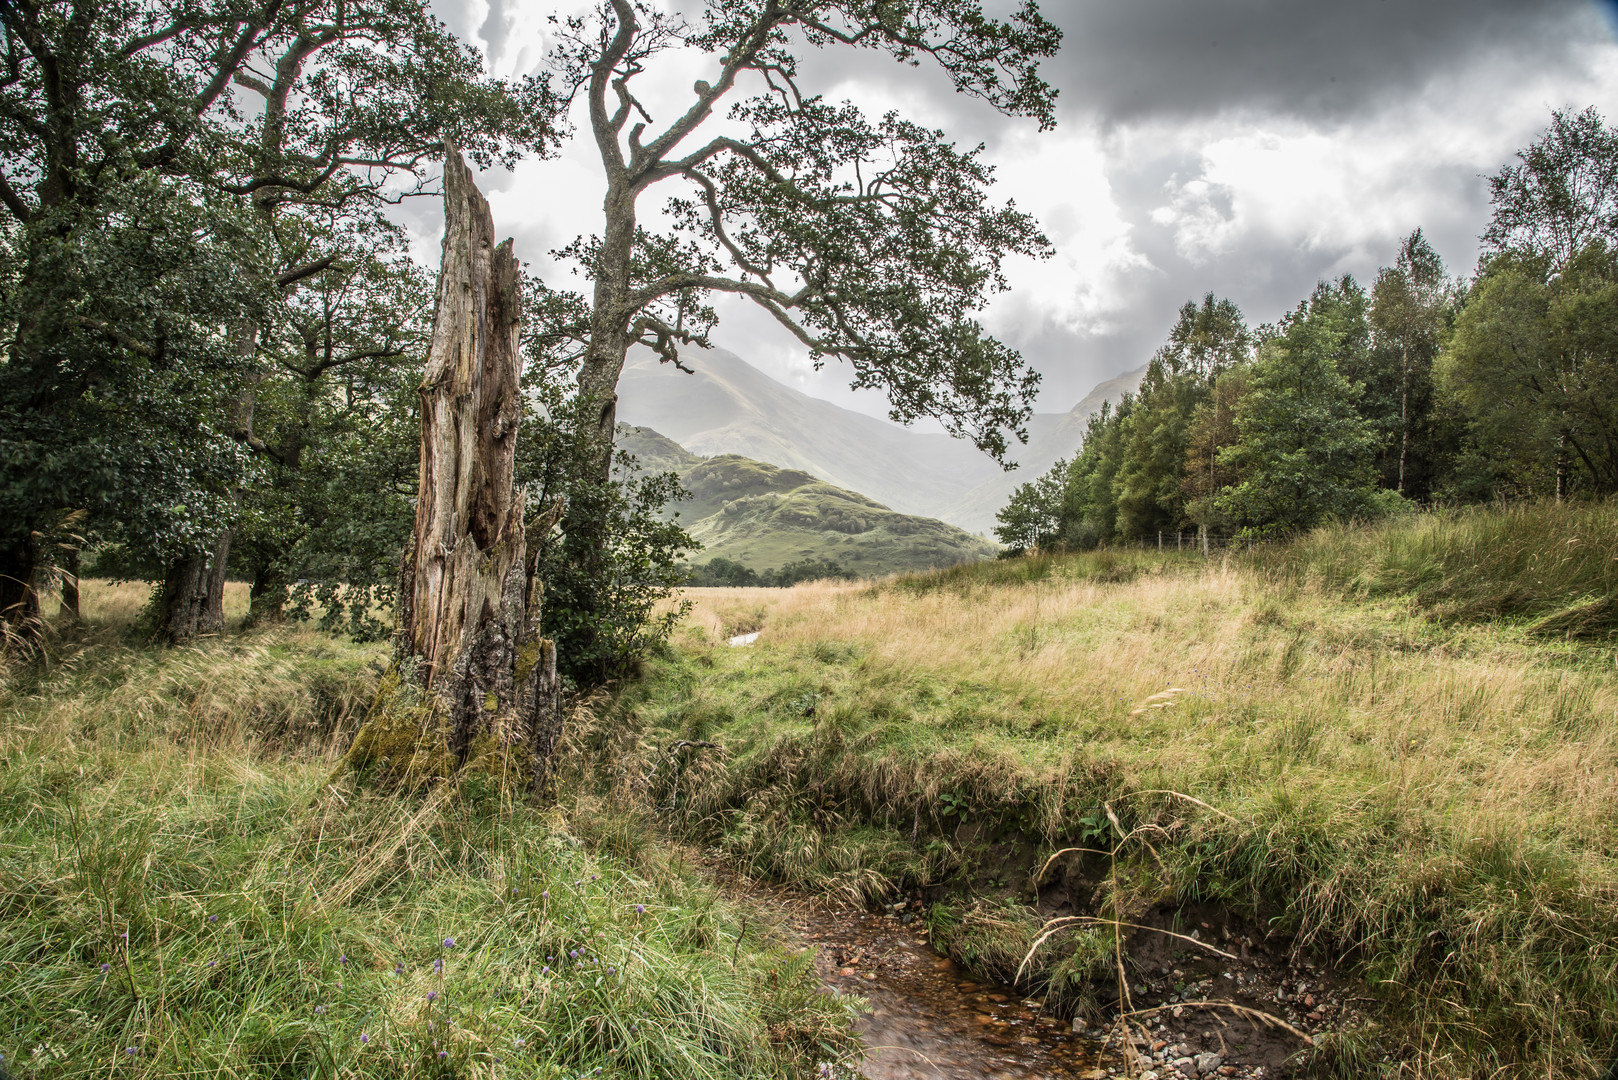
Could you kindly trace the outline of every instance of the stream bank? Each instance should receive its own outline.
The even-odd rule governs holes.
[[[1184,940],[1143,927],[1125,952],[1132,1015],[1126,1035],[1119,1026],[1116,1000],[1101,1020],[1069,1019],[1047,1008],[1044,998],[969,970],[932,939],[919,898],[864,909],[748,879],[720,862],[703,860],[724,889],[765,914],[790,946],[814,950],[816,970],[829,993],[858,996],[870,1006],[858,1027],[867,1051],[855,1074],[870,1080],[1103,1080],[1112,1076],[1156,1080],[1273,1080],[1296,1075],[1302,1052],[1328,1038],[1307,1030],[1354,1019],[1355,1003],[1349,985],[1271,941],[1255,940],[1249,928],[1227,921],[1212,909],[1145,916],[1155,923],[1173,922],[1186,932]]]

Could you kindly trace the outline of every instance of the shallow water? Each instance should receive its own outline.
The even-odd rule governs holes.
[[[832,909],[773,896],[770,904],[784,914],[786,925],[806,944],[818,947],[816,963],[824,983],[835,992],[857,994],[870,1001],[871,1013],[862,1021],[861,1034],[870,1049],[859,1071],[870,1080],[940,1080],[962,1078],[993,1078],[997,1080],[1095,1080],[1106,1075],[1096,1041],[1072,1034],[1068,1024],[1044,1013],[1038,998],[1025,998],[1009,987],[977,981],[951,961],[938,956],[928,944],[920,920],[905,925],[891,915]]]

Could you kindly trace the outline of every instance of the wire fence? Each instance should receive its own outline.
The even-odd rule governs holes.
[[[1214,534],[1201,530],[1191,531],[1162,532],[1136,540],[1125,542],[1125,546],[1137,547],[1151,550],[1188,552],[1206,555],[1231,550],[1250,550],[1267,542],[1258,538],[1245,536]]]

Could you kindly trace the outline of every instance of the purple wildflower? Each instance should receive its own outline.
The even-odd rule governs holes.
[[[455,939],[446,936],[442,943],[444,947],[451,948],[455,946]]]
[[[314,1007],[314,1013],[317,1015],[324,1015],[326,1012],[326,1006],[322,1005],[318,1005]]]
[[[401,976],[404,974],[404,965],[401,963],[396,963],[393,974]]]
[[[344,953],[339,959],[340,964],[346,965],[348,963],[348,959]]]
[[[543,899],[548,899],[549,894],[548,890],[544,890],[541,895]]]
[[[208,921],[211,923],[215,923],[219,920],[217,915],[210,915]]]
[[[434,960],[434,973],[442,973],[443,967],[443,962],[441,958]]]
[[[521,1048],[525,1045],[525,1041],[521,1037],[517,1037],[514,1041],[514,1047]]]
[[[102,972],[106,972],[110,971],[110,963],[105,962],[100,965],[100,969]]]
[[[447,1058],[448,1054],[447,1050],[440,1050],[437,1056],[440,1058]]]
[[[426,995],[426,999],[428,1002],[432,1002],[436,1000],[437,995],[437,991],[428,991]]]
[[[360,1036],[360,1041],[362,1045],[369,1043],[369,1035],[363,1032]]]
[[[636,911],[637,915],[643,915],[645,912],[645,908],[644,904],[636,904]]]
[[[213,968],[217,967],[218,960],[211,960],[208,967]]]

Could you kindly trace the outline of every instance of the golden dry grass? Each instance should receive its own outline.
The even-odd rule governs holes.
[[[806,650],[827,639],[859,646],[869,663],[889,669],[990,683],[1028,699],[1033,711],[1056,718],[1104,711],[1117,727],[1105,743],[1150,743],[1155,764],[1169,771],[1202,771],[1214,747],[1248,757],[1269,741],[1266,725],[1299,724],[1309,730],[1310,770],[1326,776],[1350,771],[1394,798],[1462,808],[1480,832],[1520,829],[1525,820],[1548,816],[1557,833],[1600,852],[1618,822],[1618,669],[1566,662],[1565,654],[1508,630],[1469,627],[1447,632],[1394,605],[1361,608],[1310,590],[1278,590],[1247,571],[1220,562],[1199,573],[1156,574],[1118,585],[1057,576],[1023,586],[915,592],[824,581],[788,589],[692,589],[690,624],[711,645],[745,630],[763,629],[758,648]],[[1190,697],[1168,708],[1132,717],[1133,704],[1169,687],[1187,687]],[[1269,718],[1252,715],[1255,702]]]

